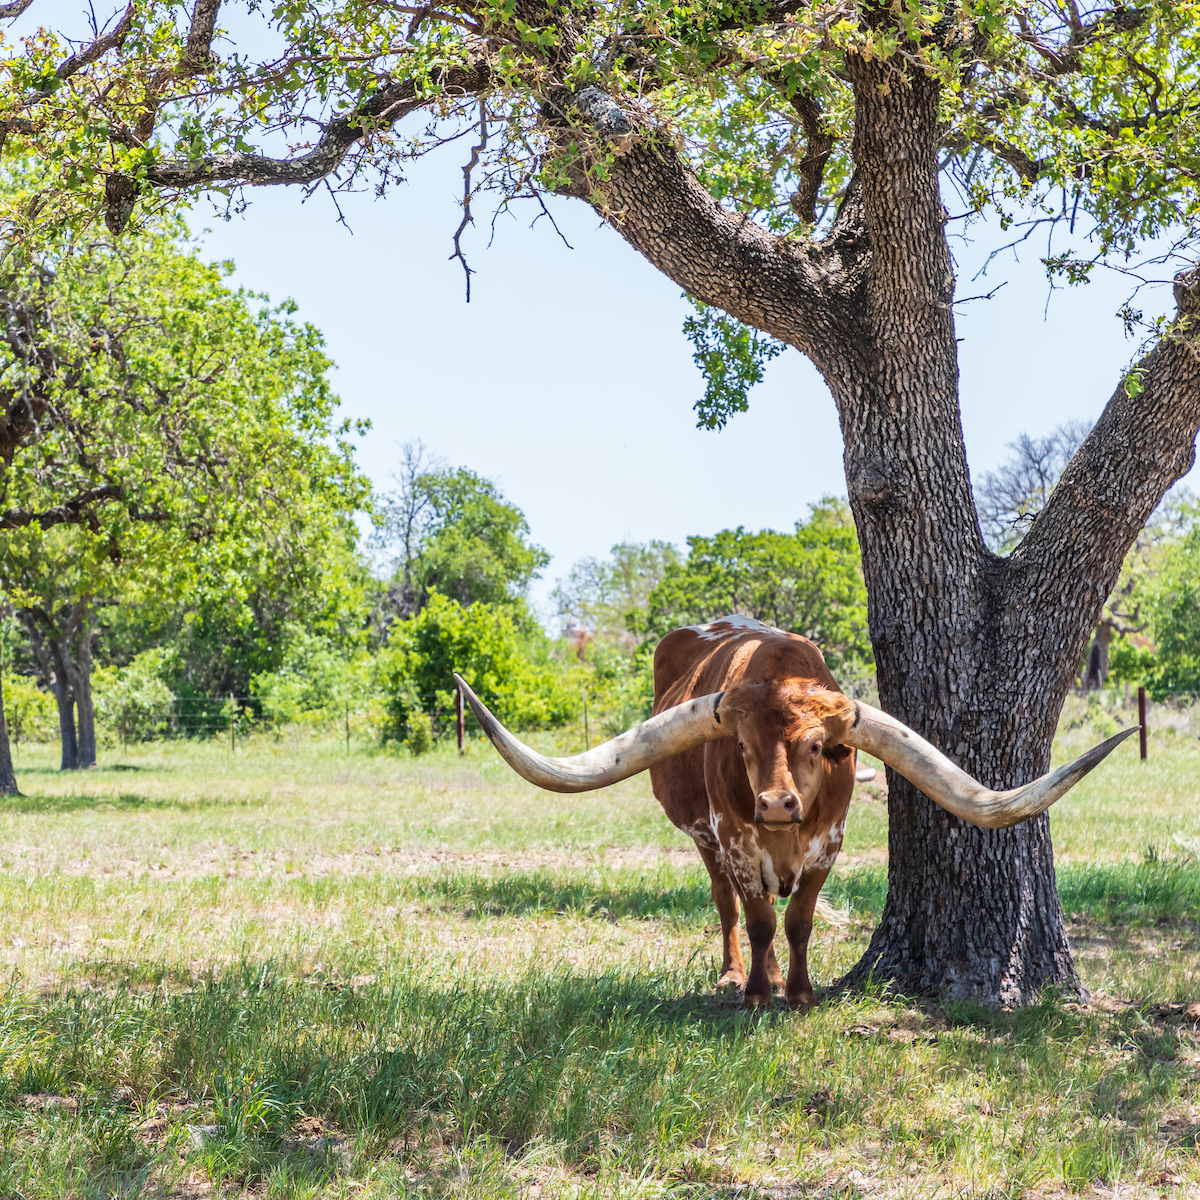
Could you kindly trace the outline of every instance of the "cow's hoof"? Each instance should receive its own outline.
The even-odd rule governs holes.
[[[754,1008],[768,1006],[771,1004],[773,998],[771,990],[763,992],[753,992],[748,990],[744,993],[743,1000],[744,1007]]]
[[[732,987],[740,990],[744,987],[746,979],[744,972],[732,968],[724,972],[719,978],[716,985],[718,990],[728,987]]]
[[[790,1008],[801,1011],[806,1011],[816,1005],[816,1000],[813,992],[809,991],[787,997],[787,1002]]]

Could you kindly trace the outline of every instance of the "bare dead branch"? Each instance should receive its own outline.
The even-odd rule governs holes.
[[[479,120],[480,140],[472,149],[470,160],[462,167],[464,179],[463,205],[463,217],[453,237],[454,251],[449,258],[460,260],[465,273],[466,303],[470,303],[471,270],[461,247],[461,237],[467,226],[474,222],[471,211],[472,187],[472,173],[487,145],[488,139],[488,117],[485,101],[481,99],[479,106]]]

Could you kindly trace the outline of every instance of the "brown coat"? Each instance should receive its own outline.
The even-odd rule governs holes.
[[[807,947],[817,895],[839,851],[855,778],[855,752],[837,743],[836,731],[854,718],[852,703],[841,696],[818,648],[811,641],[743,617],[726,617],[702,626],[685,627],[668,634],[657,647],[654,664],[655,714],[698,696],[726,691],[720,710],[737,721],[737,738],[720,738],[651,767],[652,788],[671,821],[694,840],[712,879],[712,894],[722,922],[722,984],[744,985],[747,1004],[764,1003],[783,982],[772,945],[776,924],[774,897],[791,896],[784,922],[792,957],[785,994],[791,1005],[810,1005],[814,998],[807,970]],[[739,900],[745,907],[753,963],[747,979],[738,940]]]

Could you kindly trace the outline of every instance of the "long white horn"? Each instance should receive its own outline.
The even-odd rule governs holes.
[[[506,730],[459,675],[454,675],[479,723],[499,753],[519,775],[534,784],[548,790],[565,793],[589,791],[621,781],[685,750],[733,733],[730,722],[722,724],[718,710],[724,692],[706,695],[666,710],[588,752],[565,758],[550,758],[537,753]]]
[[[866,704],[857,703],[858,718],[846,736],[846,742],[883,760],[943,808],[971,824],[984,828],[1002,828],[1017,824],[1046,810],[1099,763],[1121,742],[1138,730],[1136,726],[1111,737],[1072,762],[1024,786],[1004,792],[991,791],[973,779],[917,733],[885,713]]]

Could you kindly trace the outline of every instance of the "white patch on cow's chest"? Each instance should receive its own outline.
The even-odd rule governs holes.
[[[721,843],[722,856],[727,869],[737,882],[744,894],[751,896],[779,895],[781,890],[781,879],[771,852],[760,843],[754,831],[746,831],[732,837],[728,843]]]
[[[803,866],[805,870],[827,870],[831,868],[841,848],[844,830],[844,821],[810,838],[805,850]]]
[[[732,614],[704,624],[686,626],[704,640],[720,640],[737,631],[750,630],[758,632],[781,633],[777,628],[765,624],[755,619],[738,614]]]

